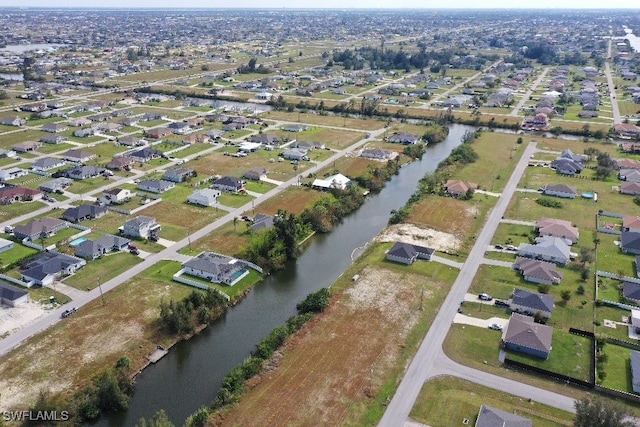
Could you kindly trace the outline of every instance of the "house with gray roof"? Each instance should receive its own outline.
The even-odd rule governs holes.
[[[547,359],[551,350],[553,328],[541,324],[535,323],[533,317],[523,315],[516,313],[512,313],[507,327],[503,334],[503,344],[506,350],[511,351],[520,352],[544,359]]]
[[[42,126],[41,130],[46,132],[53,133],[58,133],[63,132],[68,130],[68,126],[58,123],[47,123]]]
[[[521,313],[534,316],[537,312],[545,318],[550,318],[554,308],[554,297],[550,295],[532,292],[521,289],[514,289],[513,293],[509,301],[509,306],[512,312]]]
[[[73,274],[79,269],[86,264],[85,260],[76,257],[58,253],[54,251],[41,252],[33,259],[29,263],[26,269],[21,272],[21,279],[26,282],[25,286],[30,287],[34,285],[38,285],[43,287],[51,285],[56,280],[62,276]]]
[[[391,158],[394,152],[390,150],[379,148],[374,148],[372,149],[365,149],[361,152],[360,157],[372,159],[377,160],[387,160]]]
[[[267,169],[262,167],[258,167],[256,168],[250,169],[250,170],[244,173],[243,178],[246,179],[251,180],[258,181],[267,176]]]
[[[155,218],[144,216],[139,216],[124,223],[122,227],[122,235],[131,237],[147,239],[157,234],[161,230],[161,225],[156,222]]]
[[[637,304],[640,304],[640,284],[629,282],[624,282],[622,286],[623,286],[623,295],[625,298],[634,302]]]
[[[639,183],[640,181],[640,170],[636,169],[621,169],[618,174],[618,178],[622,181]]]
[[[0,239],[0,253],[5,252],[12,249],[14,247],[14,243],[13,241],[1,238]]]
[[[96,259],[112,251],[118,251],[126,249],[131,241],[126,238],[107,234],[94,241],[86,240],[79,244],[75,249],[75,255],[78,257],[91,260]]]
[[[32,170],[37,171],[43,172],[51,170],[66,165],[65,161],[57,158],[52,158],[47,157],[36,160],[32,165]]]
[[[195,176],[195,171],[187,168],[179,167],[174,167],[176,168],[171,168],[165,171],[163,178],[164,180],[173,182],[178,183],[185,181],[191,177]]]
[[[60,177],[46,182],[40,185],[39,188],[42,191],[51,193],[59,191],[63,191],[73,182],[70,178]]]
[[[284,159],[291,160],[302,161],[300,160],[308,159],[307,154],[308,156],[308,151],[303,149],[297,148],[291,148],[293,149],[288,149],[282,152],[282,156]]]
[[[253,135],[248,140],[252,142],[270,146],[278,146],[282,142],[282,138],[276,135],[265,133]]]
[[[102,174],[106,169],[100,167],[85,165],[74,167],[65,171],[66,177],[76,180],[80,180],[92,178],[96,177]]]
[[[238,178],[225,176],[216,180],[213,185],[213,188],[222,191],[227,192],[236,193],[244,189],[244,181]]]
[[[252,224],[250,228],[251,231],[257,231],[274,227],[274,216],[260,213],[258,213],[254,218]]]
[[[547,185],[544,190],[542,194],[552,196],[563,198],[567,198],[574,199],[577,194],[577,188],[563,184],[554,184],[552,185]]]
[[[570,260],[571,255],[570,248],[563,239],[550,236],[543,236],[536,239],[536,244],[529,244],[521,243],[518,249],[518,255],[522,257],[531,258],[555,263],[561,265],[566,265]]]
[[[162,152],[158,150],[147,147],[142,148],[142,149],[130,152],[128,156],[139,162],[145,162],[162,157]]]
[[[81,163],[88,161],[96,157],[95,154],[78,149],[71,149],[62,154],[64,159],[72,162]]]
[[[479,412],[476,420],[475,427],[532,427],[533,425],[532,421],[528,419],[515,414],[485,405],[482,405]]]
[[[623,229],[620,240],[620,247],[622,252],[636,255],[640,255],[640,232],[634,231],[627,231]]]
[[[222,194],[219,190],[206,188],[204,189],[198,190],[193,193],[188,197],[187,202],[198,205],[208,207],[216,205],[218,201],[218,197]]]
[[[387,138],[387,141],[393,143],[398,143],[406,145],[416,144],[422,140],[421,136],[406,132],[395,132],[394,134]]]
[[[170,181],[160,180],[144,180],[137,183],[137,188],[141,190],[156,193],[162,193],[167,191],[175,187],[175,183]]]
[[[4,304],[5,305],[11,307],[16,307],[23,303],[27,302],[30,300],[28,291],[10,285],[4,282],[0,282],[0,305]]]
[[[55,145],[60,144],[66,141],[67,139],[66,137],[59,135],[47,135],[42,137],[39,141],[47,144],[51,144]]]
[[[249,273],[247,263],[241,260],[210,252],[204,252],[183,264],[184,273],[217,283],[223,283],[227,285],[232,286]]]
[[[69,227],[69,222],[55,218],[45,217],[47,218],[35,219],[24,225],[17,225],[14,229],[14,235],[17,239],[22,240],[27,239],[31,241],[37,240],[43,237],[45,238],[54,236],[58,232]]]
[[[423,259],[429,261],[435,251],[434,249],[406,243],[402,242],[396,242],[392,248],[387,252],[386,257],[387,260],[410,265],[418,259]]]
[[[106,206],[101,206],[93,204],[83,204],[77,207],[73,207],[69,208],[63,213],[62,218],[67,221],[73,223],[79,223],[80,221],[97,219],[107,214],[108,210]]]

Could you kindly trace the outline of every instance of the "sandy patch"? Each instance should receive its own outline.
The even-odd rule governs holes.
[[[377,242],[394,242],[399,241],[411,244],[430,247],[442,252],[456,252],[461,245],[461,240],[452,234],[430,229],[421,228],[411,224],[397,224],[389,227],[374,239]]]
[[[26,325],[43,316],[48,312],[38,303],[31,301],[19,305],[18,307],[9,307],[4,305],[0,305],[0,337],[10,334],[20,329]]]

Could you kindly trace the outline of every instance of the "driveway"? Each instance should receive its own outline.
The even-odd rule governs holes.
[[[492,317],[488,319],[482,319],[465,315],[460,313],[457,313],[454,318],[453,323],[474,326],[483,328],[487,328],[493,324],[498,324],[504,328],[508,325],[508,319],[501,318],[497,317]]]
[[[68,285],[61,282],[56,281],[51,287],[56,291],[65,294],[73,300],[77,300],[82,296],[87,293],[74,287]]]
[[[464,263],[451,260],[447,258],[441,257],[434,254],[431,258],[431,261],[437,262],[443,264],[459,269],[461,269]]]

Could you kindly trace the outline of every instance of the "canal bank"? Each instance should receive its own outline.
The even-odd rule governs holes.
[[[422,160],[414,162],[402,168],[379,194],[371,196],[359,210],[346,218],[329,234],[316,236],[307,243],[305,251],[295,263],[290,263],[287,268],[268,277],[248,294],[242,302],[230,309],[217,321],[201,333],[186,341],[176,344],[166,356],[140,374],[137,380],[136,390],[127,412],[113,414],[98,421],[97,426],[133,426],[142,417],[149,418],[160,409],[164,409],[174,424],[181,426],[186,417],[214,400],[224,376],[247,357],[254,348],[273,328],[282,324],[296,312],[295,305],[309,293],[330,285],[351,265],[351,254],[355,248],[363,246],[386,227],[390,211],[402,207],[415,190],[417,182],[424,174],[435,170],[438,164],[448,156],[452,149],[460,144],[465,131],[474,128],[453,124],[446,141],[429,146]]]

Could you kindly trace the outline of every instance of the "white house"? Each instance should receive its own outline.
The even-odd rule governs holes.
[[[14,242],[12,241],[1,238],[0,239],[0,253],[7,251],[13,248],[14,246]]]
[[[324,190],[329,190],[335,188],[342,190],[347,189],[351,184],[351,180],[345,176],[339,173],[328,177],[324,179],[315,179],[312,184],[312,187]]]
[[[7,181],[15,179],[24,176],[28,174],[28,171],[25,170],[20,168],[11,168],[4,170],[0,170],[0,181]]]
[[[132,195],[131,191],[127,189],[117,188],[112,188],[114,189],[103,190],[103,196],[109,204],[119,204],[124,202],[130,199]]]
[[[187,201],[190,203],[206,207],[213,206],[217,203],[218,198],[221,194],[220,190],[210,189],[202,189],[196,191],[188,197]]]
[[[29,295],[28,291],[23,290],[10,285],[0,281],[0,303],[11,307],[15,307],[25,302],[29,302]]]
[[[160,231],[161,225],[156,222],[155,218],[144,216],[140,216],[124,223],[122,229],[122,234],[130,237],[147,239],[155,235]]]

